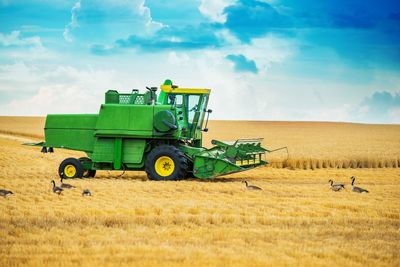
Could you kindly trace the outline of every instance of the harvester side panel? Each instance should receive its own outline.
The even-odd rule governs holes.
[[[77,115],[73,114],[71,115],[48,115],[45,124],[45,133],[46,145],[49,147],[63,148],[82,151],[89,153],[93,152],[94,140],[94,128],[97,121],[98,115]]]
[[[114,136],[118,135],[123,136],[128,136],[130,135],[140,137],[151,137],[153,130],[153,106],[147,105],[129,105],[107,104],[101,106],[98,122],[97,120],[95,135],[100,136]]]
[[[146,144],[146,141],[142,139],[123,139],[122,159],[123,163],[138,164],[142,162],[143,160],[144,152]]]
[[[137,167],[143,165],[143,158],[144,152],[146,145],[146,139],[116,138],[97,138],[95,143],[94,152],[92,155],[92,161],[95,163],[112,163],[113,169],[121,169],[123,164],[127,164],[128,167],[133,166]]]
[[[94,149],[94,151],[92,155],[92,161],[95,162],[100,162],[113,163],[114,161],[114,148],[115,138],[96,138]]]

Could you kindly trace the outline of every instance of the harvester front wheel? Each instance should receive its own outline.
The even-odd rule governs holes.
[[[166,145],[162,145],[154,148],[147,156],[145,166],[146,171],[147,175],[150,180],[176,180],[185,178],[187,173],[188,165],[187,159],[184,154],[180,150],[173,146]]]
[[[83,166],[79,160],[75,158],[68,158],[64,160],[60,163],[59,170],[59,175],[60,177],[65,179],[76,178],[82,178],[84,170],[83,171]]]

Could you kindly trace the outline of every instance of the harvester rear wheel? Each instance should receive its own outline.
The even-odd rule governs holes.
[[[60,177],[65,179],[74,178],[82,178],[83,176],[83,171],[84,173],[83,167],[81,163],[78,159],[74,158],[68,158],[64,160],[60,163],[59,170],[59,175]]]
[[[188,166],[188,162],[183,152],[173,146],[167,145],[160,145],[162,146],[155,147],[147,156],[145,164],[145,167],[147,175],[150,180],[176,180],[185,178],[187,173]]]
[[[96,173],[96,170],[91,170],[91,169],[89,170],[84,170],[83,174],[83,178],[91,178],[95,177]]]
[[[84,169],[82,177],[85,178],[90,178],[95,177],[96,173],[96,170],[90,169],[85,169],[85,167],[82,168]],[[91,159],[87,157],[82,157],[78,159],[80,161],[82,165],[86,165],[84,164],[89,163],[91,166]]]

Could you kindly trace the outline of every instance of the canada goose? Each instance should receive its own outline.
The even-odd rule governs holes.
[[[0,196],[3,196],[4,198],[8,196],[9,195],[13,194],[13,192],[8,190],[2,189],[0,189]]]
[[[350,179],[352,180],[352,191],[358,193],[369,193],[369,191],[365,189],[358,187],[354,186],[355,177],[353,175]]]
[[[55,193],[59,195],[62,193],[63,189],[60,187],[55,185],[55,181],[53,180],[52,179],[53,187],[53,193]]]
[[[339,191],[343,189],[345,189],[345,188],[344,184],[334,184],[333,180],[330,179],[328,182],[330,183],[330,189],[334,191]]]
[[[261,190],[263,189],[259,187],[254,185],[248,185],[248,182],[246,181],[244,181],[242,182],[246,184],[246,189],[251,190]]]
[[[84,189],[82,193],[82,196],[92,196],[92,195],[89,189]]]
[[[76,188],[76,187],[70,184],[64,183],[63,182],[63,178],[61,178],[60,183],[61,181],[60,187],[63,188],[69,189]]]

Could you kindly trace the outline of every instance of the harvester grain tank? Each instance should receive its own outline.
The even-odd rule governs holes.
[[[68,158],[61,162],[59,169],[60,178],[68,178],[94,177],[97,170],[145,170],[150,180],[173,180],[194,177],[204,179],[211,178],[230,173],[244,171],[258,166],[267,164],[265,157],[267,150],[261,147],[261,139],[242,139],[231,142],[212,140],[214,147],[207,149],[202,146],[202,132],[207,130],[208,117],[211,111],[207,106],[211,89],[195,88],[181,88],[173,84],[171,80],[166,80],[161,87],[161,91],[157,97],[157,87],[147,87],[147,92],[142,94],[137,90],[123,94],[111,89],[105,95],[105,103],[101,105],[99,114],[80,114],[48,115],[45,124],[45,141],[29,145],[42,146],[42,152],[53,151],[53,147],[86,152],[87,157],[78,158]]]

